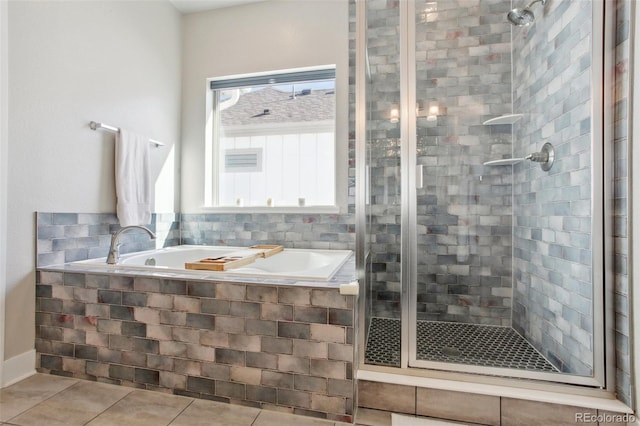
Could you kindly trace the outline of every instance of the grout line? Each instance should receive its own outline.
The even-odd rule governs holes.
[[[255,423],[259,417],[262,413],[262,408],[261,410],[256,416],[251,423],[251,426],[254,426],[255,424]]]
[[[264,408],[260,408],[258,413],[257,413],[255,417],[252,421],[251,425],[252,425],[256,422],[258,418],[265,410]]]
[[[131,390],[128,392],[119,399],[96,415],[86,422],[85,425],[90,423],[105,412],[113,407],[132,393],[136,389],[134,388],[128,388]],[[115,386],[122,386],[120,385],[112,385]],[[95,383],[101,383],[96,381]]]
[[[168,425],[170,425],[181,415],[195,402],[195,398],[191,398],[191,401],[169,422]],[[170,394],[173,396],[174,396],[174,394]]]
[[[60,393],[65,391],[70,388],[77,385],[82,382],[78,379],[71,379],[75,381],[76,382],[54,393],[48,397],[40,401],[34,405],[28,408],[16,415],[8,419],[7,422],[9,422],[19,416],[26,413],[31,410],[35,408],[41,404],[47,401]],[[40,374],[44,375],[44,373],[37,373],[35,374]],[[64,376],[53,376],[56,377],[62,377]],[[65,377],[67,380],[68,378]]]

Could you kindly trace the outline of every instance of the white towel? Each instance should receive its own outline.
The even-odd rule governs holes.
[[[115,179],[117,202],[117,215],[121,226],[138,225],[148,225],[151,221],[151,194],[149,156],[149,142],[147,138],[121,128],[116,137],[115,156]]]

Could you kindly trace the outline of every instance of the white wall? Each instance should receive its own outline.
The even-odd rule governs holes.
[[[114,135],[90,130],[87,123],[92,120],[130,129],[171,145],[180,138],[181,16],[170,3],[163,1],[72,1],[38,2],[8,1],[9,33],[9,109],[7,204],[8,233],[4,239],[7,243],[5,344],[4,359],[10,359],[32,349],[34,345],[35,211],[72,212],[115,212],[115,193],[113,179]],[[156,195],[156,211],[173,211],[179,202],[175,196],[177,183],[177,164],[172,163],[173,146],[152,150],[152,175],[167,184],[166,190]]]
[[[8,33],[7,18],[7,2],[0,2],[0,388],[4,382],[3,373],[4,335],[5,313],[5,298],[6,276],[3,271],[6,271],[6,241],[7,185],[7,102],[8,98],[7,93],[7,79],[8,75],[7,70],[7,38]]]
[[[636,425],[640,425],[640,340],[639,336],[640,328],[638,322],[640,315],[640,173],[633,168],[629,170],[631,180],[629,213],[630,229],[630,277],[629,289],[631,297],[631,322],[632,386],[632,395],[635,405],[635,411],[637,418]],[[640,164],[640,128],[635,124],[640,123],[640,14],[640,5],[635,4],[631,6],[632,17],[632,26],[629,40],[634,40],[631,44],[630,76],[632,92],[629,97],[631,103],[631,131],[628,136],[631,150],[631,159],[630,164],[635,165]]]
[[[206,84],[207,78],[331,64],[336,64],[336,132],[338,167],[338,201],[346,213],[347,185],[348,117],[348,0],[274,0],[270,1],[184,16],[183,59],[182,147],[181,200],[181,211],[188,213],[201,211],[204,201],[205,106]]]

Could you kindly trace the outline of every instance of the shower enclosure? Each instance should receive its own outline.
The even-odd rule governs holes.
[[[356,113],[358,180],[357,213],[359,264],[363,274],[361,362],[366,365],[454,371],[605,387],[603,208],[602,78],[603,1],[548,0],[529,3],[500,0],[367,0],[359,4],[359,50],[356,97],[365,108]]]

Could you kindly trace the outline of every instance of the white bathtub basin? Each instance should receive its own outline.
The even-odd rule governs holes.
[[[133,270],[146,270],[152,272],[169,272],[192,273],[214,275],[244,276],[287,279],[323,281],[328,281],[348,259],[353,252],[349,250],[287,249],[277,254],[267,258],[261,258],[246,266],[221,272],[190,270],[185,269],[185,262],[194,262],[204,258],[211,258],[241,251],[243,247],[209,246],[193,246],[185,245],[122,255],[117,265],[108,265],[105,258],[92,259],[74,262],[71,265],[101,267],[121,270],[129,268]]]

